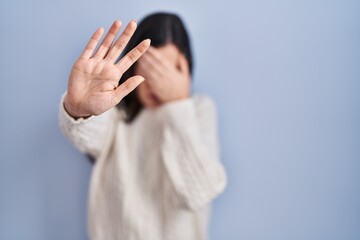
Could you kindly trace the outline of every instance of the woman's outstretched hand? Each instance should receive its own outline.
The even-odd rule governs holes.
[[[117,20],[113,24],[95,53],[94,52],[97,45],[103,34],[103,27],[99,28],[92,36],[82,53],[73,66],[69,77],[67,94],[64,100],[64,105],[67,112],[74,118],[85,117],[101,114],[118,104],[121,100],[124,97],[137,87],[144,79],[142,76],[135,76],[130,78],[119,86],[119,80],[125,71],[144,54],[151,44],[149,39],[144,40],[116,63],[115,62],[118,58],[135,31],[137,25],[134,20],[129,23],[118,39],[114,42],[114,40],[121,27],[121,22]]]

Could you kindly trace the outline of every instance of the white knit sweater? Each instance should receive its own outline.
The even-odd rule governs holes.
[[[119,111],[114,108],[98,116],[75,120],[64,110],[62,97],[60,108],[60,125],[66,137],[82,152],[91,154],[96,160],[92,173],[89,192],[88,215],[88,232],[90,239],[95,240],[195,240],[207,239],[207,228],[211,201],[223,191],[226,185],[226,175],[223,167],[219,159],[219,151],[215,105],[209,97],[202,95],[196,95],[190,98],[165,104],[155,109],[143,109],[131,124],[125,123]]]

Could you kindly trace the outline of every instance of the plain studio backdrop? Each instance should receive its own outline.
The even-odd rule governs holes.
[[[86,230],[87,196],[91,165],[62,135],[58,126],[58,109],[60,97],[66,89],[68,76],[72,65],[95,30],[102,25],[107,30],[116,18],[126,22],[133,18],[140,19],[151,12],[164,10],[174,12],[182,16],[190,33],[195,56],[194,92],[204,92],[213,97],[218,107],[222,160],[227,170],[229,183],[225,193],[214,202],[210,231],[211,239],[228,240],[333,240],[360,240],[360,20],[360,0],[319,1],[315,0],[293,1],[278,0],[234,1],[190,1],[178,0],[94,1],[76,0],[48,1],[43,0],[21,1],[0,0],[0,105],[1,109],[0,140],[0,239],[53,240],[87,239]]]

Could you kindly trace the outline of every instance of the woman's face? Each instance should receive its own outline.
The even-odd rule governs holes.
[[[135,75],[140,75],[145,77],[145,81],[140,84],[136,89],[136,93],[138,98],[142,105],[146,108],[155,108],[160,105],[161,105],[161,102],[156,93],[152,91],[150,87],[149,86],[149,82],[150,80],[145,76],[148,76],[147,71],[151,71],[146,69],[139,69],[136,65],[135,67]],[[178,69],[179,69],[179,60],[181,57],[183,62],[185,58],[175,45],[170,43],[160,47],[155,50],[158,50],[164,57],[165,60],[166,58],[167,63]]]

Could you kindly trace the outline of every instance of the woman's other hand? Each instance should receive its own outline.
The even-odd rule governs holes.
[[[145,78],[135,75],[119,86],[119,80],[125,71],[144,54],[151,44],[149,38],[143,41],[122,58],[115,64],[116,61],[132,36],[137,26],[136,21],[131,21],[119,37],[114,44],[114,40],[121,27],[121,22],[117,20],[112,25],[95,53],[94,52],[97,45],[103,34],[103,28],[101,27],[93,34],[82,53],[73,66],[69,77],[67,94],[64,100],[64,104],[65,108],[70,115],[76,118],[83,117],[87,117],[91,115],[99,115],[118,104],[121,100],[124,97],[138,86]]]
[[[161,49],[157,49],[151,46],[148,50],[137,63],[137,69],[140,74],[145,77],[146,83],[150,90],[162,103],[188,98],[190,94],[190,76],[186,58],[177,50],[169,49],[171,57],[166,55],[166,49],[163,53]],[[173,51],[177,51],[176,59],[170,59],[174,57]],[[167,47],[171,48],[171,46],[164,46]]]

